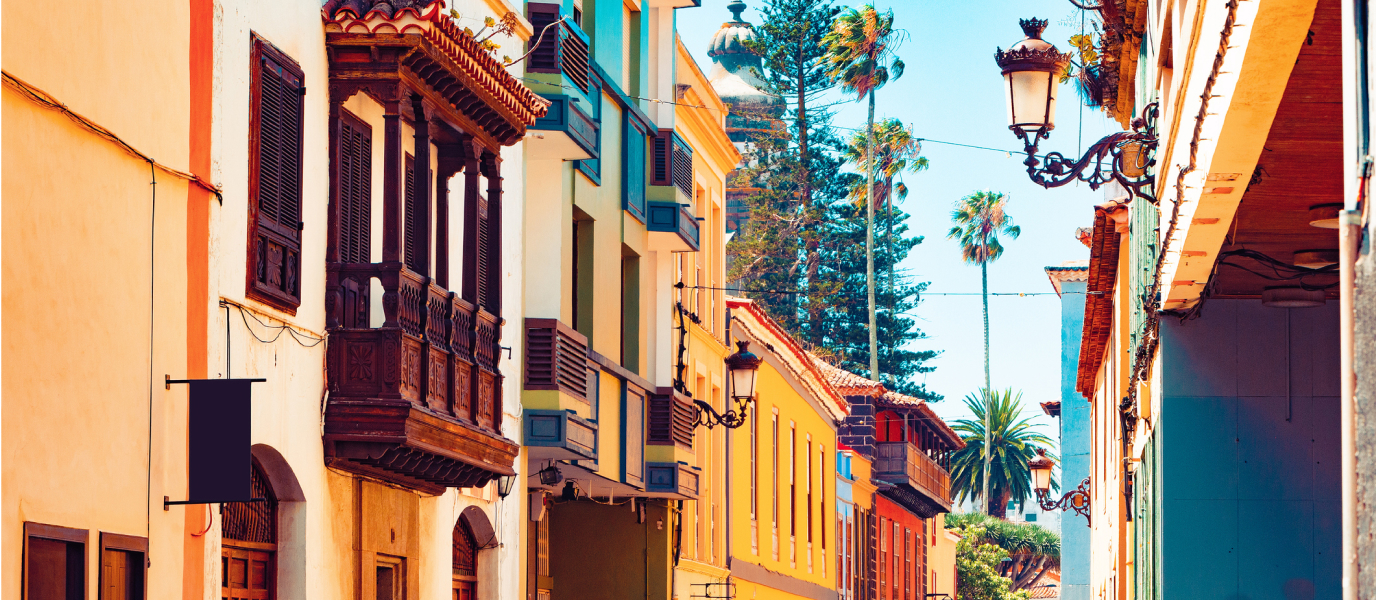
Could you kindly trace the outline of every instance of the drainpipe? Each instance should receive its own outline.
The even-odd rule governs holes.
[[[1359,597],[1357,576],[1358,570],[1356,549],[1357,527],[1357,516],[1355,428],[1355,377],[1353,356],[1354,344],[1353,300],[1354,296],[1354,273],[1361,222],[1361,213],[1355,210],[1343,210],[1339,216],[1340,285],[1339,290],[1340,322],[1341,432],[1342,511],[1343,599],[1354,600]]]
[[[1365,195],[1370,166],[1365,131],[1368,127],[1368,100],[1366,88],[1366,18],[1358,19],[1358,1],[1341,2],[1342,71],[1344,170],[1343,210],[1339,214],[1340,395],[1340,449],[1342,521],[1342,600],[1356,600],[1359,596],[1357,553],[1357,513],[1355,439],[1355,379],[1353,355],[1353,311],[1354,271],[1360,222],[1358,203]]]

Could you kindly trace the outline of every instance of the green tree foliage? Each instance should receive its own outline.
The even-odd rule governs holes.
[[[1013,523],[979,513],[961,513],[948,515],[945,520],[946,528],[961,532],[967,538],[972,538],[979,543],[991,544],[1005,551],[1010,560],[994,565],[999,576],[1009,579],[1011,590],[1023,590],[1036,586],[1045,572],[1060,566],[1060,539],[1058,534],[1034,523]]]
[[[957,578],[958,582],[957,597],[963,600],[1025,600],[1031,597],[1027,590],[1011,591],[1011,580],[999,574],[999,567],[1009,555],[1007,551],[994,544],[983,541],[984,528],[979,526],[971,526],[955,530],[963,538],[957,543],[956,556]]]
[[[829,239],[823,255],[824,263],[835,267],[839,280],[838,292],[829,298],[830,307],[825,339],[833,362],[843,369],[869,376],[869,363],[867,283],[865,275],[865,258],[866,214],[862,203],[842,202],[832,207]],[[878,291],[877,302],[888,309],[877,313],[880,373],[886,387],[898,392],[930,401],[939,401],[943,396],[931,391],[917,381],[919,375],[933,371],[926,363],[937,355],[937,350],[913,350],[913,343],[927,338],[912,316],[928,283],[913,281],[899,272],[889,284]],[[880,271],[895,272],[895,265],[903,261],[924,239],[920,236],[909,236],[908,214],[897,209],[892,215],[882,213],[877,215],[881,228],[893,231],[892,243],[879,245],[875,254],[875,266]]]
[[[761,191],[749,200],[751,217],[736,253],[746,259],[733,271],[757,284],[752,289],[801,290],[801,295],[777,295],[759,299],[797,336],[815,346],[823,344],[821,328],[811,325],[824,321],[828,296],[837,291],[821,274],[820,250],[827,207],[844,188],[837,153],[841,145],[831,131],[831,113],[826,106],[814,107],[820,95],[837,85],[824,69],[822,39],[840,10],[828,0],[768,0],[759,8],[764,19],[747,47],[760,56],[764,69],[758,73],[770,93],[778,95],[788,107],[784,117],[788,130],[755,135],[746,159],[753,167],[738,173]]]
[[[1031,477],[1027,462],[1033,458],[1037,448],[1047,449],[1052,441],[1045,435],[1035,431],[1030,418],[1022,418],[1021,394],[1009,389],[1001,392],[966,395],[964,402],[976,418],[956,420],[951,426],[967,444],[952,455],[951,486],[959,501],[982,496],[986,484],[991,491],[987,507],[988,513],[999,518],[1005,518],[1008,503],[1011,499],[1022,510],[1027,499],[1033,496]],[[988,478],[982,478],[982,465],[990,464]],[[986,454],[986,439],[993,450]],[[985,422],[991,424],[986,438]],[[1048,451],[1047,456],[1056,461],[1055,455]],[[1053,479],[1052,490],[1059,488]]]
[[[855,151],[836,135],[829,107],[816,97],[838,84],[828,73],[822,40],[840,11],[826,0],[767,0],[760,10],[765,17],[749,47],[763,56],[764,69],[760,74],[769,89],[787,102],[783,114],[770,117],[778,125],[751,133],[743,167],[733,175],[733,185],[754,190],[743,199],[751,215],[727,248],[731,258],[728,278],[768,310],[796,338],[845,369],[868,375],[871,371],[865,271],[866,203],[848,200],[853,190],[863,189],[863,177],[844,171],[846,153]],[[893,240],[875,256],[879,268],[889,269],[892,285],[880,299],[889,310],[878,318],[879,362],[886,384],[897,391],[934,401],[942,398],[911,380],[932,369],[923,363],[937,354],[933,351],[913,351],[908,343],[926,338],[911,315],[926,284],[909,281],[894,269],[923,238],[908,236],[907,215],[896,209],[881,222]],[[898,169],[889,180],[895,190],[903,183],[892,179],[912,170],[907,164],[920,159],[901,138],[902,124],[894,125],[900,132],[878,147]]]
[[[827,50],[828,74],[838,80],[844,89],[860,99],[868,97],[868,115],[866,124],[867,148],[875,148],[875,92],[890,80],[900,78],[906,65],[897,57],[896,50],[906,33],[894,29],[894,16],[891,10],[880,14],[872,3],[859,9],[849,8],[835,21],[823,40]],[[866,268],[868,311],[869,372],[872,379],[880,379],[874,245],[875,218],[874,189],[875,168],[873,153],[867,153],[865,169],[866,179]]]

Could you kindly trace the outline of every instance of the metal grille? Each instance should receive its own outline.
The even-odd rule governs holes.
[[[456,524],[453,531],[453,573],[461,576],[476,576],[476,564],[477,544],[465,520],[461,519]]]
[[[251,493],[253,498],[264,498],[262,502],[234,502],[225,504],[222,513],[222,538],[255,543],[276,544],[276,515],[277,501],[266,478],[255,460],[252,467],[251,484]]]

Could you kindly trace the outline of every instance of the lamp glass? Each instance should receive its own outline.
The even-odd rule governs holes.
[[[738,368],[730,370],[731,386],[732,394],[733,398],[753,398],[755,394],[756,377],[758,373],[757,369]]]
[[[1004,76],[1009,122],[1010,127],[1017,127],[1029,132],[1045,127],[1049,130],[1054,128],[1055,109],[1057,89],[1057,73],[1038,70],[1009,71]]]
[[[1050,488],[1051,466],[1045,467],[1031,467],[1031,472],[1035,489],[1047,492]]]

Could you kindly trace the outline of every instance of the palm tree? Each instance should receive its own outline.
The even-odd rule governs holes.
[[[1001,256],[1004,249],[998,237],[1001,233],[1015,239],[1020,235],[1020,229],[1004,211],[1009,198],[1001,192],[978,191],[959,200],[952,215],[954,225],[948,233],[948,238],[960,240],[963,261],[980,264],[981,269],[984,335],[985,381],[984,391],[992,390],[990,371],[990,342],[987,275],[987,265]],[[981,489],[989,489],[990,463],[986,456],[983,476],[984,482]],[[985,430],[993,429],[986,423]]]
[[[832,30],[823,38],[826,48],[826,60],[829,66],[828,74],[838,80],[845,91],[856,94],[857,99],[868,97],[867,147],[875,147],[874,134],[875,91],[890,80],[901,77],[905,65],[896,55],[896,48],[906,34],[893,28],[894,17],[892,11],[880,14],[871,3],[859,9],[849,8],[834,22]],[[873,196],[874,180],[873,157],[866,157],[866,201],[867,219],[866,252],[868,299],[870,379],[881,381],[878,364],[877,322],[875,305],[874,244],[874,209]]]
[[[957,420],[951,425],[967,444],[952,456],[951,488],[957,492],[958,501],[983,496],[985,500],[985,513],[1000,518],[1005,518],[1008,501],[1012,499],[1022,507],[1027,499],[1034,495],[1027,463],[1039,448],[1046,449],[1052,442],[1047,436],[1034,430],[1030,418],[1021,418],[1021,394],[1008,389],[1001,393],[984,391],[978,396],[971,394],[963,400],[976,418]],[[979,476],[981,463],[984,467],[982,482]],[[1055,455],[1047,453],[1054,461]]]
[[[891,302],[895,302],[894,289],[895,278],[892,243],[893,239],[893,203],[895,196],[900,202],[906,198],[909,190],[900,179],[903,172],[916,173],[929,168],[929,159],[920,156],[921,150],[920,140],[914,136],[910,127],[904,127],[899,119],[891,118],[876,123],[874,132],[875,146],[875,169],[881,178],[873,188],[877,203],[884,205],[887,212],[886,231],[886,247],[890,256],[888,280],[888,291]],[[856,132],[844,150],[847,161],[857,164],[868,160],[869,134]],[[865,197],[866,188],[857,182],[849,194],[858,202]],[[895,184],[894,178],[900,178]]]

